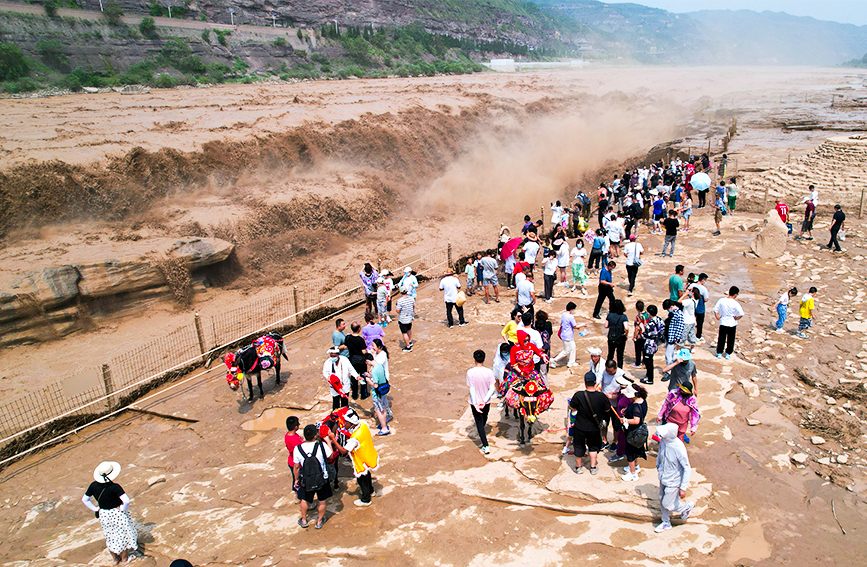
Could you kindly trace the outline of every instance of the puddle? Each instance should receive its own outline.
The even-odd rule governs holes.
[[[746,559],[753,561],[761,561],[769,558],[771,554],[769,545],[764,537],[762,524],[759,522],[746,525],[732,544],[727,554],[728,561],[734,564],[735,560]]]
[[[297,409],[279,408],[270,408],[265,410],[260,417],[242,423],[241,428],[246,431],[262,432],[277,429],[285,429],[286,418],[297,413]]]

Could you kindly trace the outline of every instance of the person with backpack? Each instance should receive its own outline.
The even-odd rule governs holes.
[[[599,269],[602,260],[603,248],[605,242],[604,237],[604,232],[602,229],[598,229],[592,243],[589,259],[588,269],[591,270]]]
[[[316,425],[310,424],[304,427],[304,436],[305,442],[296,447],[293,453],[295,486],[300,502],[300,510],[301,514],[298,520],[298,525],[303,528],[308,528],[307,516],[308,511],[314,500],[318,500],[318,514],[315,529],[321,529],[325,521],[325,514],[327,501],[333,494],[328,468],[325,462],[331,457],[332,449],[318,437],[318,429]]]
[[[623,368],[626,339],[628,335],[629,325],[629,319],[625,314],[626,308],[621,300],[615,300],[613,307],[608,314],[604,323],[604,327],[608,329],[608,351],[607,360],[616,360],[618,368]]]
[[[654,356],[658,350],[659,344],[664,341],[665,331],[665,323],[658,315],[658,309],[656,305],[649,305],[646,307],[649,318],[644,326],[644,345],[643,362],[646,369],[646,376],[639,381],[643,384],[649,385],[654,383]]]

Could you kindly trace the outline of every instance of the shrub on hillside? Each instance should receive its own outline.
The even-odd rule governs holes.
[[[103,17],[112,25],[120,25],[124,14],[123,10],[118,2],[114,1],[110,1],[103,6]]]
[[[206,43],[210,43],[210,31],[209,29],[205,29],[204,31],[203,29],[201,36],[202,40],[206,42]]]
[[[12,81],[24,76],[29,72],[29,66],[21,50],[15,44],[0,43],[0,81]]]
[[[55,39],[49,40],[42,39],[36,43],[36,47],[39,52],[42,59],[45,64],[57,70],[67,70],[68,62],[68,58],[62,49],[60,41]]]
[[[156,37],[157,33],[156,32],[157,28],[156,27],[155,20],[151,17],[143,17],[139,25],[139,30],[144,37]]]
[[[57,17],[57,11],[58,9],[57,0],[44,0],[44,7],[46,14],[49,18],[53,18]]]

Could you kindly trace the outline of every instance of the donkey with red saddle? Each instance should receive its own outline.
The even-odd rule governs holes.
[[[281,357],[288,360],[283,338],[280,334],[272,331],[256,339],[252,343],[240,349],[236,352],[227,354],[223,359],[228,369],[226,379],[231,389],[236,390],[242,386],[240,380],[246,377],[249,393],[248,402],[252,403],[254,399],[253,386],[250,374],[255,372],[261,399],[265,397],[261,376],[262,370],[274,369],[276,377],[276,384],[280,384]]]

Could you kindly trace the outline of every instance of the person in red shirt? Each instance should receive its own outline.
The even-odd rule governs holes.
[[[782,203],[779,199],[775,199],[775,208],[782,222],[786,225],[789,221],[789,209],[787,205]]]
[[[523,251],[517,254],[518,260],[515,265],[513,271],[513,275],[522,274],[525,268],[530,269],[531,265],[525,261],[525,255]]]
[[[296,493],[296,499],[297,497],[297,490],[295,489],[294,466],[293,454],[294,450],[297,446],[301,445],[304,440],[297,432],[300,426],[299,419],[295,416],[290,416],[286,418],[286,426],[288,431],[284,438],[285,444],[289,452],[288,460],[288,464],[292,480],[291,485]]]

